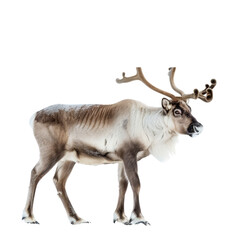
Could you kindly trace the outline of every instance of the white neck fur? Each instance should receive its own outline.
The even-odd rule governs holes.
[[[175,145],[177,141],[177,133],[172,129],[174,129],[174,125],[172,121],[168,116],[164,114],[163,110],[160,108],[161,109],[151,111],[145,118],[144,121],[144,128],[145,132],[149,139],[151,143],[149,149],[150,154],[151,154],[157,159],[161,161],[163,161],[167,159],[171,156],[171,154],[175,153]]]

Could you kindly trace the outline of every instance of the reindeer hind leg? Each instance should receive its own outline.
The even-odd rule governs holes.
[[[79,224],[84,223],[88,223],[90,222],[86,221],[78,216],[75,211],[68,197],[65,187],[66,182],[75,164],[75,162],[69,161],[68,161],[59,162],[59,163],[57,167],[56,172],[53,179],[55,185],[58,192],[58,196],[59,196],[64,206],[68,216],[71,224]]]
[[[33,206],[35,194],[36,189],[37,185],[41,179],[56,163],[56,162],[60,160],[62,156],[62,154],[57,154],[54,156],[52,155],[41,157],[39,161],[32,170],[31,173],[30,183],[27,200],[23,213],[22,220],[23,220],[28,223],[37,224],[39,223],[35,220],[33,213]]]

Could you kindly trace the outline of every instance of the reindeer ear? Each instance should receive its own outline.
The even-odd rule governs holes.
[[[167,112],[172,108],[172,104],[171,103],[168,99],[164,98],[162,100],[162,105],[163,109]]]

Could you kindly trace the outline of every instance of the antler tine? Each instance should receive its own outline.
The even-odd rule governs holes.
[[[174,76],[176,69],[176,67],[171,67],[173,68],[169,68],[169,74],[168,72],[169,76],[170,82],[172,88],[182,96],[176,98],[181,99],[185,101],[190,98],[197,99],[199,94],[199,91],[196,89],[195,88],[192,94],[185,94],[183,91],[176,87],[174,80]]]
[[[207,83],[205,86],[205,90],[204,88],[200,93],[198,89],[194,89],[194,93],[186,95],[183,95],[183,100],[186,100],[190,98],[196,99],[198,98],[206,102],[210,102],[213,98],[213,93],[212,89],[216,86],[217,81],[214,79],[211,80],[211,83],[210,87]]]
[[[211,82],[211,84],[210,88],[212,89],[216,86],[217,82],[215,79],[212,79]]]
[[[137,69],[137,74],[133,76],[129,77],[125,77],[125,72],[122,73],[123,78],[122,79],[118,79],[117,77],[116,82],[119,83],[125,83],[130,82],[136,80],[140,80],[138,68]]]
[[[133,76],[129,77],[126,77],[124,71],[122,75],[124,77],[121,79],[116,79],[117,83],[123,83],[130,82],[135,80],[139,80],[141,81],[147,86],[151,89],[155,91],[171,98],[176,101],[177,97],[170,93],[160,89],[154,86],[150,83],[147,81],[142,72],[142,69],[139,67],[137,67],[136,70],[137,70],[137,74]]]
[[[169,73],[170,82],[171,86],[173,89],[174,90],[182,96],[184,95],[184,92],[178,88],[176,86],[174,80],[174,76],[176,69],[176,67],[171,67],[173,68],[169,68],[169,72],[168,75]]]
[[[205,89],[200,92],[199,94],[199,98],[204,101],[206,102],[210,102],[213,98],[213,93],[212,89],[216,86],[217,81],[214,79],[211,80],[211,84],[210,87],[207,83]]]

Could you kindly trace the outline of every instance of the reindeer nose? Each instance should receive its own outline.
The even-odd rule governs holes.
[[[203,128],[202,124],[198,122],[194,122],[190,124],[187,130],[188,135],[192,137],[198,135],[202,132]]]

